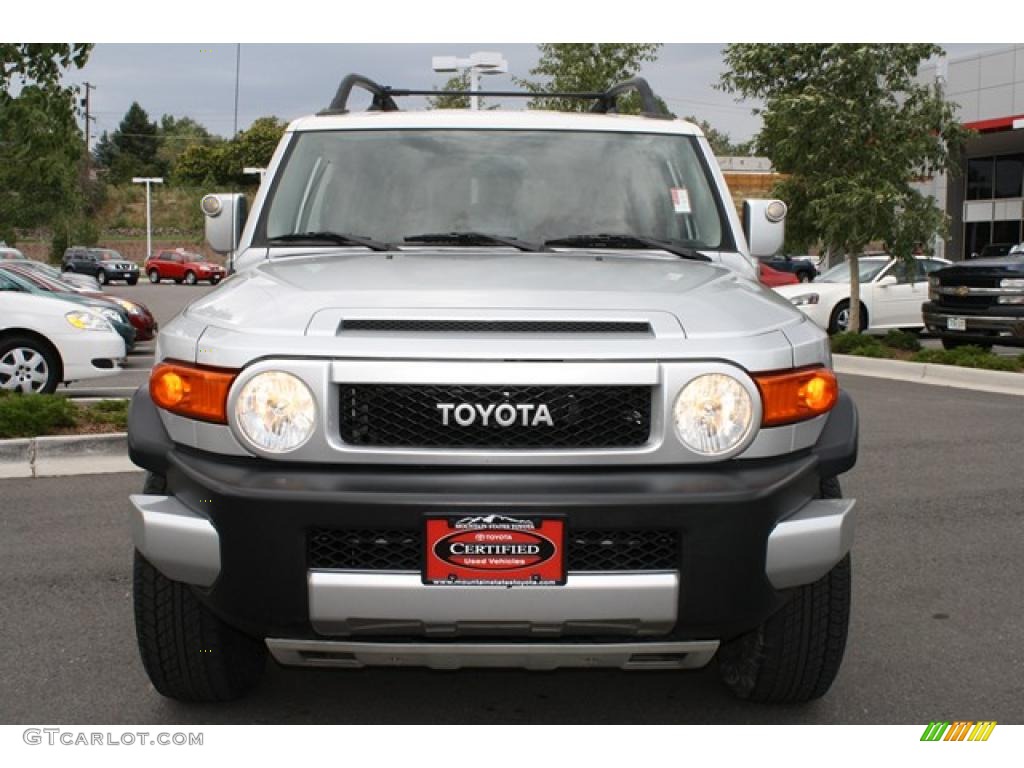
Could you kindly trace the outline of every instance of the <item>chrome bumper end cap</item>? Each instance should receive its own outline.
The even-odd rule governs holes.
[[[813,583],[822,577],[845,557],[853,544],[855,499],[817,499],[811,501],[793,515],[775,526],[768,539],[766,557],[766,574],[773,587],[780,589]]]
[[[158,570],[172,580],[205,587],[213,584],[220,572],[221,566],[219,535],[210,521],[190,510],[172,496],[140,495],[129,496],[132,505],[131,524],[134,547]]]

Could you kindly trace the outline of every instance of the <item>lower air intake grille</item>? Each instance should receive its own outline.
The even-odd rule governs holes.
[[[672,530],[569,530],[567,534],[567,569],[574,572],[601,572],[679,569],[679,534]],[[421,567],[423,540],[419,530],[347,530],[313,529],[308,536],[308,564],[310,568],[379,571],[418,571]]]
[[[650,432],[652,388],[644,386],[499,386],[341,384],[341,437],[347,444],[361,446],[424,448],[435,447],[447,448],[548,449],[633,447],[647,444]]]

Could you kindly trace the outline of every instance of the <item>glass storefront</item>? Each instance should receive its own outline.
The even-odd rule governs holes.
[[[967,258],[980,253],[986,245],[1004,243],[1016,244],[1024,241],[1024,157],[1024,153],[1015,153],[968,158],[965,179],[965,215],[963,247],[963,257]],[[978,205],[991,200],[991,206]]]

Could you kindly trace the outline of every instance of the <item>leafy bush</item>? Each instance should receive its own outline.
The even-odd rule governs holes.
[[[871,357],[891,357],[890,353],[880,342],[877,337],[865,334],[848,332],[835,335],[831,339],[831,347],[833,352],[839,354],[848,354]]]
[[[1019,371],[1024,370],[1024,355],[1017,358],[999,356],[973,345],[967,345],[951,350],[921,350],[911,357],[912,361],[1002,371]]]
[[[0,391],[0,438],[28,437],[46,434],[60,428],[76,426],[76,406],[66,398],[50,395],[23,395]]]
[[[82,417],[92,423],[111,425],[121,431],[126,430],[129,402],[126,400],[103,400],[97,403],[82,407]]]
[[[910,332],[893,329],[888,332],[882,340],[882,344],[893,349],[918,352],[922,347],[917,334]]]

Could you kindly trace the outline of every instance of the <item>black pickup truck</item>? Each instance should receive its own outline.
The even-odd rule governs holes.
[[[941,338],[944,347],[948,349],[967,344],[974,344],[988,349],[994,344],[1024,347],[1024,253],[1000,258],[977,260],[938,270],[929,276],[929,301],[922,305],[924,323],[929,332]]]

